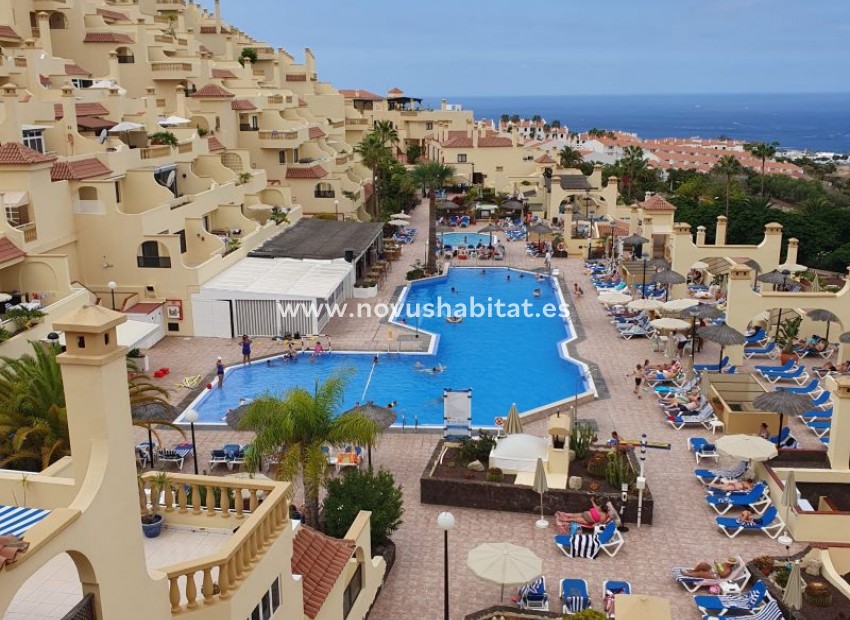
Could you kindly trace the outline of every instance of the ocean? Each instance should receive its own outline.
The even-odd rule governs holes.
[[[458,103],[474,111],[475,117],[497,119],[503,114],[517,114],[526,119],[538,114],[547,121],[558,119],[571,130],[580,132],[592,128],[633,132],[644,138],[675,137],[693,137],[712,138],[722,136],[748,141],[778,141],[782,148],[827,152],[850,153],[850,93],[830,94],[716,94],[694,95],[522,96],[487,97],[465,96],[444,97],[450,103]],[[423,99],[423,104],[438,108],[442,97]]]

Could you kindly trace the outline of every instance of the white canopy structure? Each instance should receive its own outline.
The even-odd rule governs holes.
[[[247,257],[201,286],[200,292],[192,296],[195,335],[231,338],[242,333],[260,336],[277,336],[287,333],[318,334],[329,320],[329,307],[351,296],[355,277],[353,266],[344,260],[308,260]]]
[[[491,452],[489,458],[489,467],[501,468],[505,473],[528,472],[535,472],[537,460],[542,459],[545,465],[548,460],[548,443],[545,438],[524,434],[514,434],[500,439],[495,447]]]
[[[127,321],[118,325],[116,330],[118,345],[127,347],[131,349],[137,348],[144,349],[152,347],[161,337],[157,337],[156,331],[161,327],[154,323],[128,319]],[[59,343],[62,347],[66,345],[64,332],[59,332]]]

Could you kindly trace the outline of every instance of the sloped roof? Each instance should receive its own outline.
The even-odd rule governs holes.
[[[210,152],[218,151],[221,150],[225,150],[225,146],[214,136],[210,136],[212,137],[207,138],[208,146]]]
[[[287,169],[286,178],[291,179],[319,179],[328,175],[328,172],[319,164],[308,167],[300,167],[294,168],[290,167]]]
[[[591,186],[585,175],[560,175],[560,187],[565,190],[587,190],[591,189]]]
[[[80,160],[72,161],[59,161],[54,164],[51,170],[51,181],[70,180],[82,180],[112,174],[111,170],[96,158],[93,157]]]
[[[307,526],[300,526],[293,542],[293,551],[291,569],[293,574],[303,575],[303,593],[304,613],[310,618],[316,617],[354,552],[355,546],[353,541],[335,539],[320,533]]]
[[[396,87],[394,87],[388,91],[388,94],[397,95],[403,94],[402,90]]]
[[[227,69],[221,69],[213,68],[211,72],[213,78],[220,79],[234,79],[237,77],[231,70]]]
[[[352,99],[374,101],[379,101],[384,98],[369,91],[360,89],[339,89],[338,92],[346,99]]]
[[[70,76],[74,75],[78,76],[91,77],[92,73],[86,70],[78,65],[74,63],[69,63],[65,65],[65,71],[66,75]]]
[[[22,38],[15,31],[11,26],[5,25],[0,25],[0,38],[9,39],[19,40]]]
[[[19,165],[43,163],[51,162],[56,160],[56,156],[42,154],[17,142],[8,142],[0,146],[0,165]]]
[[[548,153],[544,153],[544,154],[536,159],[535,160],[536,163],[545,164],[550,164],[555,163],[555,161]]]
[[[479,138],[478,143],[478,148],[507,147],[512,147],[513,145],[512,139],[508,137],[496,136],[484,136]]]
[[[108,115],[110,113],[108,109],[98,102],[80,102],[75,104],[76,115],[79,117]],[[62,104],[54,103],[54,109],[55,119],[59,120],[63,118],[64,112]]]
[[[235,95],[221,86],[214,84],[207,84],[201,88],[191,96],[195,98],[230,98],[235,97]]]
[[[673,211],[677,208],[671,203],[658,194],[654,194],[648,199],[641,203],[640,206],[646,211]]]
[[[77,118],[77,125],[78,129],[93,131],[98,131],[104,129],[110,129],[118,124],[113,121],[99,117],[91,116],[83,116]]]
[[[327,134],[319,127],[311,127],[308,131],[309,138],[313,139],[323,137]]]
[[[473,145],[473,140],[471,136],[467,135],[466,131],[462,130],[453,130],[448,132],[447,139],[440,144],[445,148],[471,148]]]
[[[107,32],[94,32],[90,33],[86,33],[83,42],[88,43],[122,43],[131,44],[135,41],[128,35],[123,33]]]
[[[232,110],[241,111],[247,111],[256,110],[257,108],[250,100],[244,99],[234,99],[231,103]]]
[[[2,264],[26,256],[26,253],[13,244],[6,236],[0,238],[0,264]]]
[[[106,20],[111,21],[130,21],[127,15],[119,12],[108,9],[98,8],[96,12],[100,15]]]

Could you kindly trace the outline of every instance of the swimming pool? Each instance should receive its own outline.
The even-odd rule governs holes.
[[[227,411],[239,405],[240,399],[249,399],[270,390],[278,394],[298,385],[312,390],[316,380],[322,380],[341,368],[352,372],[344,397],[344,409],[371,400],[382,406],[397,400],[398,424],[443,425],[443,388],[472,389],[473,426],[492,426],[495,416],[505,416],[513,402],[524,413],[594,389],[584,366],[566,357],[565,342],[574,335],[568,318],[542,316],[546,309],[562,303],[556,283],[547,278],[537,282],[534,274],[506,268],[453,268],[443,277],[412,283],[403,293],[393,321],[405,321],[408,327],[436,334],[428,354],[380,353],[378,364],[373,364],[374,354],[334,352],[313,358],[308,354],[299,355],[297,361],[285,361],[281,358],[228,368],[223,388],[207,390],[189,407],[197,411],[201,424],[222,424]],[[474,304],[480,304],[486,316],[468,317],[456,325],[446,321],[446,315],[476,310]],[[512,304],[528,304],[520,317],[498,316],[497,300],[507,309]],[[425,316],[437,303],[446,304],[440,316]],[[446,368],[442,373],[427,372],[440,364]]]
[[[488,233],[458,232],[444,233],[439,235],[442,243],[453,247],[466,246],[471,245],[476,246],[480,243],[485,246],[489,245],[491,237]],[[499,232],[492,235],[493,244],[497,244]]]

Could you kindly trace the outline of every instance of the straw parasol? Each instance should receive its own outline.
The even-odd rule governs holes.
[[[152,400],[134,404],[131,407],[131,418],[134,424],[146,428],[148,433],[148,441],[151,466],[153,467],[155,456],[152,427],[156,424],[172,424],[179,415],[177,409],[169,403],[163,400]]]
[[[671,620],[672,616],[670,602],[666,599],[658,597],[640,594],[636,595],[616,594],[614,604],[618,620]]]
[[[684,284],[687,280],[683,275],[669,269],[663,269],[663,270],[656,272],[653,276],[651,281],[658,284],[662,284],[666,286],[665,295],[665,301],[669,300],[668,299],[670,285]]]
[[[543,529],[548,527],[549,523],[545,518],[543,512],[543,503],[544,495],[548,489],[546,471],[542,458],[538,458],[537,460],[533,483],[532,487],[534,491],[540,494],[540,518],[535,524],[537,528]]]
[[[513,403],[503,426],[503,431],[506,435],[519,434],[523,433],[523,426],[515,403]]]
[[[668,318],[661,318],[650,321],[651,326],[657,329],[663,330],[678,331],[690,328],[692,326],[686,321],[675,318]]]
[[[530,550],[524,547],[504,542],[499,543],[484,543],[469,551],[467,565],[477,577],[501,586],[501,592],[500,601],[503,600],[505,585],[526,583],[542,574],[542,560]]]
[[[631,246],[640,245],[650,242],[649,240],[637,234],[632,234],[622,239],[622,244]]]
[[[537,222],[528,228],[528,232],[538,234],[538,244],[540,241],[540,236],[546,234],[551,234],[553,231],[549,226],[541,222]]]
[[[663,258],[658,257],[652,259],[647,262],[647,267],[652,269],[656,269],[669,270],[671,267],[670,262]]]
[[[627,305],[629,309],[638,310],[657,310],[661,308],[663,304],[660,301],[652,299],[638,299],[630,301]]]
[[[727,346],[744,345],[747,341],[745,335],[724,323],[708,326],[700,329],[699,334],[703,339],[720,344],[720,350],[719,365],[722,364],[724,348]]]
[[[828,343],[829,340],[829,331],[831,322],[836,322],[840,321],[839,317],[827,310],[823,309],[816,309],[806,313],[809,318],[814,321],[824,321],[827,323],[825,339]]]
[[[664,302],[662,309],[669,312],[677,313],[699,304],[698,300],[683,298]]]
[[[783,593],[782,601],[789,607],[794,610],[800,610],[803,601],[802,596],[803,580],[801,576],[799,562],[793,562],[791,568],[786,587]]]
[[[358,414],[375,423],[376,428],[379,432],[383,432],[395,423],[397,418],[396,412],[392,409],[375,405],[372,400],[362,405],[358,405],[344,412],[342,415],[350,414]],[[372,470],[372,462],[371,458],[372,442],[367,445],[367,458],[368,468]]]
[[[515,200],[508,200],[499,205],[500,209],[512,211],[521,211],[524,209],[524,205],[520,202]]]
[[[700,319],[713,320],[722,317],[724,313],[711,305],[699,303],[682,311],[680,315],[683,318],[694,319],[692,318]]]
[[[760,462],[769,460],[773,458],[777,455],[777,448],[775,444],[770,441],[757,436],[740,434],[734,435],[726,435],[716,440],[715,445],[718,451],[722,454],[738,460],[744,460],[754,462]]]
[[[485,233],[489,233],[490,239],[489,245],[493,246],[493,237],[492,232],[502,232],[502,228],[494,224],[488,224],[488,225],[477,231],[482,234]]]
[[[436,210],[448,211],[462,209],[461,205],[458,204],[452,201],[442,201],[435,204]]]
[[[757,410],[770,411],[774,411],[780,414],[779,432],[777,438],[777,444],[781,439],[785,416],[799,416],[812,408],[811,399],[807,396],[782,390],[771,391],[760,395],[753,400],[753,405]]]
[[[756,278],[759,282],[771,284],[775,286],[783,284],[787,281],[788,273],[784,274],[775,269],[771,271],[763,273]]]
[[[844,332],[846,333],[842,333],[839,337],[839,342],[842,343],[846,344],[850,343],[850,332]]]
[[[626,304],[632,300],[631,296],[621,293],[615,293],[603,293],[598,296],[599,301],[603,303],[610,304]]]

